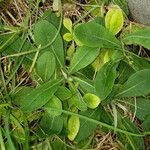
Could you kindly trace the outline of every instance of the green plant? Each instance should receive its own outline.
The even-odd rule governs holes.
[[[70,19],[64,19],[64,26],[62,26],[62,16],[58,17],[49,11],[45,17],[40,18],[33,26],[32,30],[28,30],[24,35],[20,30],[8,34],[3,28],[0,36],[1,42],[0,48],[1,56],[1,73],[0,84],[1,88],[0,95],[1,102],[0,107],[1,126],[0,131],[0,141],[1,149],[33,149],[37,148],[40,149],[48,147],[50,149],[67,149],[67,147],[71,149],[84,148],[83,143],[91,143],[92,134],[97,127],[106,132],[110,131],[118,136],[118,142],[123,149],[145,150],[143,137],[150,134],[148,126],[150,113],[148,109],[150,105],[150,66],[149,59],[138,56],[138,47],[142,47],[149,51],[150,47],[150,28],[145,28],[123,36],[114,35],[122,31],[123,24],[123,14],[120,8],[116,7],[109,11],[105,18],[101,18],[103,21],[98,21],[95,19],[86,23],[79,23],[74,26]],[[127,108],[123,105],[127,105],[138,119],[143,122],[141,131],[129,118],[124,117],[123,111]],[[21,64],[29,74],[18,83],[16,76],[19,69]],[[35,82],[36,87],[20,84],[30,77]],[[5,60],[11,67],[8,68],[8,78],[5,74],[4,66]],[[67,144],[68,140],[73,141],[74,147]],[[120,12],[120,16],[116,17],[113,10]],[[90,144],[86,144],[86,148],[90,148]],[[105,19],[106,26],[102,24]],[[108,106],[112,108],[107,111]],[[66,27],[70,33],[64,28]],[[118,21],[119,17],[122,20]],[[61,10],[59,4],[59,11]],[[128,45],[135,45],[134,47]]]

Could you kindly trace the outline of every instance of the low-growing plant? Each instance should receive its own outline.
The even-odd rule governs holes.
[[[149,95],[150,91],[150,65],[149,58],[145,58],[139,55],[140,50],[149,53],[150,47],[150,29],[146,27],[141,27],[134,23],[124,26],[125,18],[125,13],[128,15],[127,7],[124,0],[122,4],[115,0],[116,5],[112,6],[104,17],[96,17],[85,23],[73,23],[68,17],[64,19],[59,5],[60,16],[48,11],[34,23],[30,30],[26,29],[18,30],[18,28],[9,31],[5,29],[5,25],[1,24],[0,47],[1,57],[0,100],[1,98],[0,111],[1,124],[0,131],[0,145],[2,150],[7,149],[52,149],[56,150],[75,149],[86,149],[91,148],[93,134],[96,129],[106,132],[110,132],[117,136],[117,142],[121,149],[145,150],[144,137],[150,134],[150,123],[149,119],[150,115],[150,99]],[[18,76],[22,69],[24,71],[22,76]],[[139,129],[137,121],[142,124]],[[134,116],[128,117],[131,111]],[[24,84],[30,80],[30,85]]]

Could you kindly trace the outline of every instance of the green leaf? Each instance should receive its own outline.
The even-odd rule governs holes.
[[[74,78],[77,83],[79,83],[80,87],[85,91],[91,93],[93,93],[94,95],[95,91],[94,81],[89,79],[74,77]]]
[[[94,74],[95,76],[95,71],[93,67],[92,68],[92,64],[91,64],[86,67],[80,70],[80,74],[82,77],[83,78],[93,80]]]
[[[13,130],[14,129],[11,133],[13,136],[17,141],[18,142],[20,143],[25,141],[25,131],[21,124],[18,120],[18,118],[16,118],[16,116],[14,117],[13,115],[15,114],[11,115],[10,116],[10,122],[12,126]],[[17,117],[20,117],[19,118],[20,119],[21,118],[20,115],[21,117],[20,113]]]
[[[118,69],[118,75],[117,80],[118,82],[116,83],[120,84],[124,84],[130,76],[134,73],[135,73],[134,69],[127,63],[123,61],[122,60],[119,64]]]
[[[31,112],[42,107],[44,105],[50,100],[56,91],[58,87],[61,82],[61,80],[52,80],[54,81],[50,81],[41,85],[35,89],[29,91],[29,89],[25,92],[20,92],[16,93],[15,98],[16,99],[20,98],[20,100],[16,102],[19,102],[15,104],[20,105],[22,111],[27,112],[25,113]]]
[[[37,61],[37,70],[38,74],[42,79],[44,81],[48,81],[51,77],[53,74],[55,70],[55,66],[56,62],[55,63],[55,58],[54,54],[48,51],[46,52],[45,52],[41,55],[40,56]]]
[[[145,121],[141,124],[143,125],[141,125],[145,132],[149,132],[150,130],[150,115],[149,115],[143,120]]]
[[[10,122],[9,123],[10,115],[10,110],[7,110],[6,113],[5,111],[3,115],[5,116],[4,119],[4,123],[5,125],[3,129],[4,131],[4,135],[7,139],[7,141],[5,145],[6,149],[16,150],[14,143],[11,136],[11,130],[9,126]]]
[[[4,138],[3,137],[2,131],[2,127],[0,127],[0,141],[1,149],[4,150],[5,150]]]
[[[124,19],[122,11],[118,6],[114,6],[114,7],[110,9],[107,13],[105,17],[105,24],[107,29],[115,35],[122,29],[124,21]]]
[[[63,127],[63,120],[62,116],[52,116],[47,113],[45,113],[40,122],[40,130],[38,131],[40,135],[40,136],[44,137],[45,136],[50,136],[54,134],[59,134],[61,131]]]
[[[64,86],[60,86],[55,93],[55,94],[60,100],[64,101],[70,98],[71,98],[72,94],[70,90]]]
[[[61,141],[59,140],[61,139],[56,139],[56,138],[52,140],[51,143],[53,149],[51,150],[67,150],[67,148],[66,143],[65,143]],[[45,149],[46,149],[46,148],[45,147]]]
[[[111,0],[98,0],[100,4],[102,2],[104,5],[108,5],[109,4]]]
[[[145,28],[142,24],[134,23],[136,22],[132,22],[124,28],[123,27],[122,31],[120,35],[120,38],[125,38],[123,37],[130,35],[128,34],[134,33],[141,30]]]
[[[38,21],[35,25],[34,32],[35,44],[36,42],[37,46],[45,46],[52,42],[52,41],[56,35],[57,33],[57,29],[52,24],[45,20],[40,20],[42,21]],[[64,52],[62,39],[60,35],[59,33],[58,35],[54,42],[47,48],[44,49],[51,51],[55,56],[58,63],[61,67],[64,66]]]
[[[1,17],[0,18],[0,31],[4,30],[3,29],[3,25]],[[1,2],[1,1],[0,0],[0,2]]]
[[[150,62],[144,58],[140,57],[139,56],[132,53],[130,53],[128,57],[132,63],[130,64],[129,62],[129,64],[135,71],[139,71],[145,69],[150,69]],[[127,61],[128,63],[128,60]]]
[[[98,16],[92,19],[95,19],[91,21],[93,21],[93,22],[101,25],[105,27],[105,19],[102,17]]]
[[[137,101],[132,100],[130,101],[131,103],[131,109],[133,113],[137,113],[134,115],[137,115],[135,116],[141,120],[144,120],[148,114],[149,116],[150,114],[150,100],[149,99],[139,98],[137,99],[135,100]]]
[[[99,56],[98,56],[92,64],[92,65],[96,72],[97,71],[103,66],[103,65],[109,61],[113,61],[117,60],[122,59],[123,55],[123,54],[120,50],[108,49],[102,49],[100,52]]]
[[[97,124],[95,124],[89,121],[82,119],[80,119],[80,128],[76,138],[75,141],[80,142],[80,141],[85,139],[93,133],[97,126]],[[98,108],[94,110],[88,109],[87,111],[81,112],[80,111],[80,115],[86,116],[93,119],[98,120],[99,120],[101,115],[102,115],[100,109],[101,108]]]
[[[44,13],[40,19],[42,20],[46,20],[52,24],[58,29],[59,27],[60,21],[60,17],[58,16],[53,12],[51,12],[53,11],[49,9],[46,11],[44,11]]]
[[[62,108],[62,104],[60,100],[55,96],[54,95],[44,107],[48,113],[52,116],[57,116],[61,115],[62,111],[61,112]],[[56,109],[61,111],[56,111],[52,109]]]
[[[82,97],[80,93],[78,93],[80,92],[76,93],[76,95],[71,98],[70,101],[72,104],[76,106],[79,110],[83,111],[87,110],[87,106]]]
[[[83,99],[81,94],[75,85],[71,82],[69,82],[69,87],[72,93],[72,97],[70,98],[68,102],[69,102],[70,106],[71,105],[77,106],[75,107],[77,108],[82,111],[83,111],[87,110],[87,106]]]
[[[138,137],[132,136],[125,134],[123,134],[119,133],[119,137],[122,141],[126,147],[127,149],[138,150],[145,150],[144,142],[143,137]],[[119,120],[118,125],[121,129],[129,131],[133,133],[135,133],[139,134],[139,130],[138,129],[133,122],[132,122],[128,119],[124,117],[120,118],[120,114],[119,117],[118,117],[120,121]]]
[[[146,28],[146,29],[141,30],[130,34],[126,36],[123,38],[123,42],[128,45],[133,44],[141,45],[142,46],[148,49],[150,49],[150,28]]]
[[[118,92],[117,96],[121,97],[125,97],[132,96],[132,97],[136,96],[140,96],[145,95],[150,93],[150,69],[145,69],[140,71],[139,71],[130,76],[128,80],[126,81],[122,87]]]
[[[108,63],[104,64],[102,68],[98,71],[95,82],[95,87],[97,95],[99,96],[101,100],[107,99],[106,98],[111,92],[114,85],[114,84],[116,77],[116,67],[117,67],[116,63],[112,62],[106,62]]]
[[[0,41],[3,42],[1,43],[5,45],[2,50],[4,55],[12,55],[12,54],[21,52],[28,51],[34,49],[33,45],[28,41],[23,39],[17,35],[12,38],[14,39],[11,39],[12,34],[10,35],[7,36],[7,35],[0,36]],[[32,54],[24,56],[24,59],[22,63],[27,69],[30,68],[31,64],[32,64],[33,60],[35,54]],[[6,45],[4,44],[7,43]]]
[[[112,48],[119,48],[119,49],[121,48],[121,44],[120,41],[115,38],[115,36],[101,25],[100,25],[96,23],[91,22],[83,24],[77,26],[75,29],[75,37],[82,43],[87,46],[91,47],[95,47]]]
[[[99,48],[92,48],[84,46],[80,47],[79,47],[73,57],[71,61],[70,68],[69,66],[69,71],[73,73],[74,72],[76,72],[81,69],[87,66],[92,63],[97,56],[98,56],[99,52]]]

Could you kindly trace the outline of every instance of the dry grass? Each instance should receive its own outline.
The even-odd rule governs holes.
[[[110,132],[106,133],[103,132],[99,130],[97,130],[96,133],[94,140],[95,142],[95,150],[121,150],[117,140],[115,136],[116,135],[114,135],[111,133]]]
[[[36,3],[34,0],[32,4],[29,3],[25,0],[13,0],[9,1],[6,5],[6,3],[2,3],[0,6],[2,7],[0,10],[0,14],[3,21],[5,25],[14,26],[19,26],[26,20],[24,20],[29,14],[29,17],[31,17],[30,22],[33,22],[35,14],[36,15],[42,15],[44,11],[49,9],[52,8],[52,3],[51,1],[45,2],[43,5],[42,1],[40,4],[39,2],[38,10],[38,14],[36,14]],[[31,16],[30,15],[31,13]]]
[[[2,19],[6,25],[14,25],[12,26],[20,24],[22,21],[23,23],[23,18],[24,18],[28,10],[28,5],[25,0],[12,0],[14,1],[10,1],[6,6],[5,2],[3,5],[4,5],[3,10],[2,8],[0,13],[2,18]]]

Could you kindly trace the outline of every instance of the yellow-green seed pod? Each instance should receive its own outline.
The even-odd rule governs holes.
[[[77,135],[78,132],[80,127],[80,121],[78,116],[70,116],[68,120],[68,139],[71,141],[73,141]]]
[[[86,93],[88,94],[85,94],[83,98],[89,108],[94,109],[97,107],[99,106],[97,105],[99,105],[101,101],[99,97],[94,94],[90,93]]]

